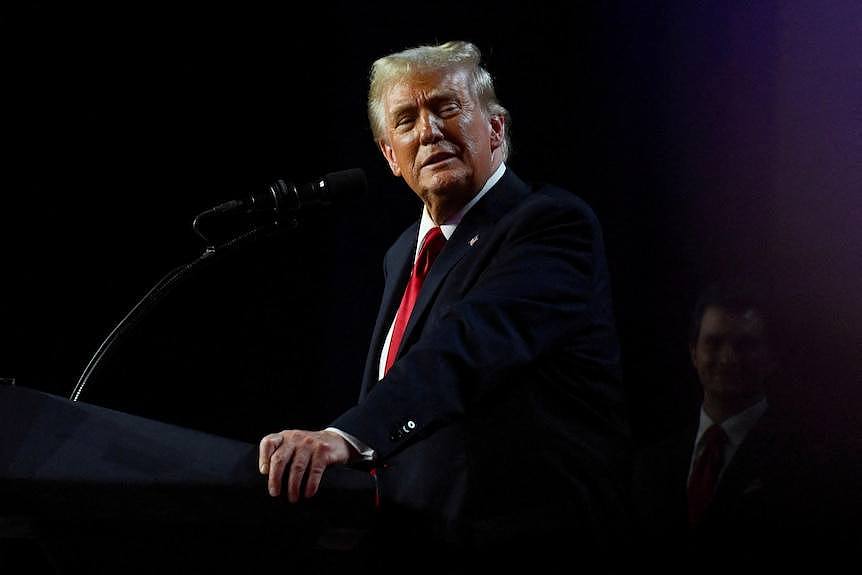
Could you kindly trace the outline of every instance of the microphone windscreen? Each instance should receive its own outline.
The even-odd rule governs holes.
[[[327,193],[326,198],[329,202],[336,203],[340,203],[355,202],[361,200],[367,192],[367,182],[364,170],[357,168],[340,171],[326,174],[323,178],[326,184]]]

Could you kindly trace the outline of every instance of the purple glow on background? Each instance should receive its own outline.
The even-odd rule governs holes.
[[[831,417],[855,421],[862,396],[862,203],[862,4],[855,2],[780,2],[682,8],[681,29],[674,34],[679,62],[669,61],[668,68],[679,73],[680,85],[668,92],[668,117],[680,160],[667,163],[685,215],[684,236],[701,240],[688,255],[706,270],[714,265],[715,276],[744,275],[758,278],[770,285],[779,311],[795,381],[794,401],[814,411],[828,428]]]
[[[790,291],[789,296],[800,303],[805,311],[798,320],[842,356],[856,359],[847,366],[855,369],[855,382],[862,383],[859,360],[862,355],[859,327],[862,323],[862,4],[855,2],[786,3],[779,11],[780,49],[778,62],[776,116],[775,215],[772,232],[779,269]]]

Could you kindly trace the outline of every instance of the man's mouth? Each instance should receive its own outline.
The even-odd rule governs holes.
[[[453,153],[441,151],[442,152],[436,152],[432,154],[421,163],[423,168],[434,164],[439,163],[454,157]]]

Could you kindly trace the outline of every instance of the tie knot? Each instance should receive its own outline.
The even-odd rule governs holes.
[[[708,448],[711,447],[720,447],[726,442],[728,438],[725,431],[723,429],[719,424],[712,424],[706,431],[703,438],[704,446]]]
[[[440,227],[436,226],[428,230],[423,240],[420,252],[432,250],[436,246],[441,245],[445,243],[445,238]]]
[[[430,229],[426,234],[423,240],[416,263],[417,268],[423,275],[427,272],[442,249],[446,242],[445,238],[440,227],[437,226]]]

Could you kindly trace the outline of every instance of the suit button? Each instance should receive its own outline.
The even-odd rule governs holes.
[[[399,427],[394,428],[391,432],[389,437],[391,441],[398,441],[402,439],[412,431],[416,428],[416,424],[414,420],[408,420]]]

